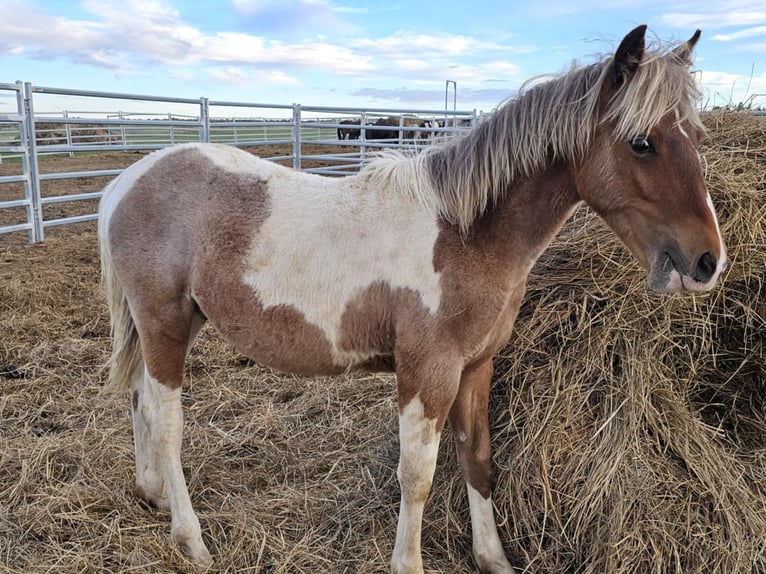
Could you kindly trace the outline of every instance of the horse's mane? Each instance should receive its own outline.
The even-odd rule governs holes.
[[[615,122],[614,138],[626,140],[647,133],[669,113],[674,112],[678,121],[690,121],[697,129],[703,130],[696,108],[700,93],[689,67],[687,57],[659,46],[646,52],[634,76],[620,87],[603,109],[600,99],[604,82],[610,82],[612,56],[585,67],[573,66],[569,71],[544,82],[523,86],[518,95],[484,117],[470,132],[415,155],[384,152],[364,169],[372,176],[385,178],[390,185],[414,196],[435,209],[443,217],[466,231],[488,205],[503,196],[515,181],[534,176],[554,162],[578,160],[588,148],[600,122]]]

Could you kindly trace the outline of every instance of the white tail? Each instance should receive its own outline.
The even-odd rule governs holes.
[[[115,182],[111,182],[105,189],[100,208],[99,234],[102,280],[105,290],[111,321],[112,354],[108,363],[109,371],[109,381],[106,390],[113,392],[123,392],[129,388],[132,375],[142,361],[140,343],[126,295],[115,272],[109,247],[108,228],[108,222],[112,210],[106,207],[108,197],[115,186]]]

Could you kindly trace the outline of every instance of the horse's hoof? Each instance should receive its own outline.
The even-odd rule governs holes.
[[[213,561],[211,556],[202,539],[199,524],[195,516],[195,520],[171,527],[171,533],[172,537],[185,557],[190,561],[201,567],[206,568],[210,566]]]

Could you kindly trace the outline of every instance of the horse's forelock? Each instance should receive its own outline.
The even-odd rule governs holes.
[[[647,55],[642,62],[631,81],[622,86],[613,96],[604,115],[604,121],[615,121],[615,138],[626,139],[647,134],[668,114],[674,113],[679,122],[688,122],[701,131],[705,131],[696,108],[701,94],[694,75],[690,73],[688,61],[679,59],[674,53],[664,53],[659,50]]]

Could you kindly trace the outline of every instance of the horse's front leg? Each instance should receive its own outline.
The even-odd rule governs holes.
[[[401,501],[396,540],[390,567],[394,574],[422,574],[421,537],[422,519],[426,500],[430,491],[436,464],[441,433],[459,382],[459,366],[451,371],[441,365],[433,365],[428,376],[397,371],[397,382],[399,398],[399,418],[400,456],[397,474],[401,489]],[[435,376],[437,371],[443,373],[441,377]]]
[[[458,460],[466,480],[469,500],[473,539],[473,552],[474,558],[481,571],[490,574],[513,574],[514,570],[506,558],[498,535],[491,496],[491,451],[488,422],[488,407],[490,384],[493,369],[491,358],[475,366],[468,368],[463,372],[459,390],[449,415],[449,419],[457,450]]]

